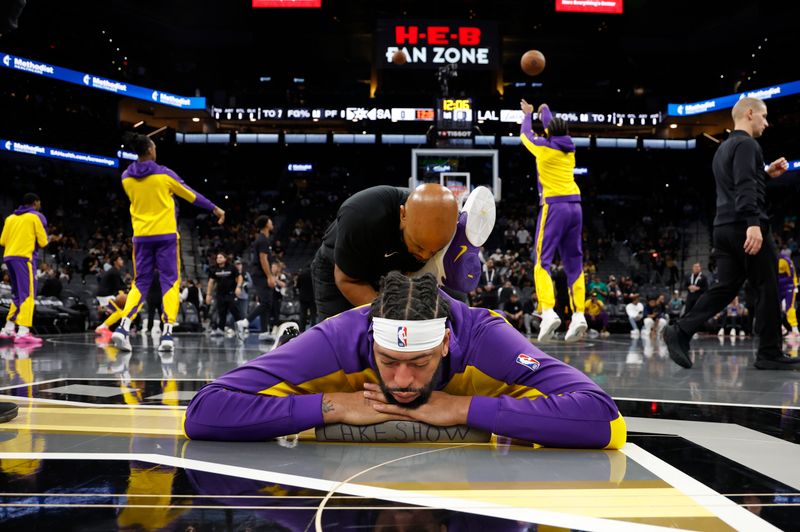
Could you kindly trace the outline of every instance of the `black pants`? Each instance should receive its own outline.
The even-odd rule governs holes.
[[[271,310],[273,303],[273,289],[269,287],[266,276],[262,275],[252,274],[253,283],[258,297],[258,306],[253,309],[247,317],[248,320],[251,321],[258,317],[260,318],[260,326],[261,332],[265,332],[269,331],[269,321]]]
[[[307,327],[311,327],[317,323],[317,310],[315,301],[313,300],[308,301],[300,300],[299,304],[300,310],[300,332],[304,332]]]
[[[314,294],[316,303],[318,320],[321,321],[327,318],[353,308],[353,306],[347,298],[343,295],[335,284],[334,269],[334,265],[317,251],[317,252],[311,264],[311,273],[312,277]]]
[[[679,328],[690,336],[700,329],[707,320],[725,308],[738,294],[744,282],[748,280],[757,293],[754,315],[755,319],[755,334],[759,336],[758,358],[775,358],[781,355],[780,309],[778,295],[777,270],[778,253],[769,228],[766,224],[762,224],[761,230],[764,238],[761,248],[756,255],[745,254],[743,247],[746,235],[746,226],[743,222],[718,226],[714,228],[713,238],[717,265],[717,281],[699,299],[695,305],[678,323]]]
[[[696,293],[698,292],[693,293],[689,292],[687,296],[684,315],[688,314],[692,309],[702,295],[702,293]]]
[[[227,315],[230,311],[236,321],[240,321],[243,317],[241,313],[235,297],[233,294],[223,296],[217,296],[216,301],[218,316],[218,327],[222,329],[225,325],[227,320]]]

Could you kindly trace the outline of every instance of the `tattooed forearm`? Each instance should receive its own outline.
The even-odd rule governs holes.
[[[334,410],[334,405],[332,401],[327,399],[323,399],[322,406],[322,412],[323,414],[328,413]]]

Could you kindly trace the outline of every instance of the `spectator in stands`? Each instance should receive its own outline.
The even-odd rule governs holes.
[[[513,327],[519,331],[524,331],[523,311],[523,307],[519,299],[518,293],[512,289],[509,299],[503,306],[503,312],[506,319]]]
[[[81,271],[82,275],[82,284],[86,284],[86,279],[85,281],[87,275],[96,275],[99,271],[99,263],[95,254],[90,252],[83,260],[82,265]]]
[[[622,293],[623,298],[623,302],[628,303],[633,302],[635,296],[638,296],[638,287],[630,276],[622,276],[620,282],[620,289]]]
[[[523,319],[525,332],[528,337],[532,337],[534,330],[538,333],[539,325],[534,319],[538,305],[537,297],[535,291],[532,291],[523,304]]]
[[[645,315],[644,326],[641,332],[642,335],[649,337],[655,327],[656,335],[661,336],[668,323],[666,309],[664,303],[659,301],[659,295],[651,294],[648,299],[644,314]]]
[[[516,243],[516,233],[512,225],[509,225],[504,232],[504,247],[507,249],[514,247]]]
[[[702,294],[708,289],[709,285],[707,277],[702,271],[701,265],[699,262],[692,265],[692,273],[688,275],[685,280],[684,285],[688,291],[685,307],[685,314],[688,314]]]
[[[41,283],[41,287],[38,294],[42,297],[53,297],[60,298],[63,287],[58,271],[48,264],[46,267],[46,273]]]
[[[271,264],[273,278],[275,279],[275,286],[273,289],[273,301],[271,306],[269,323],[273,336],[280,322],[281,304],[284,298],[288,284],[288,277],[284,272],[285,264],[277,260]]]
[[[631,337],[638,338],[640,335],[640,330],[643,324],[644,312],[644,306],[640,301],[640,296],[637,294],[633,294],[632,297],[631,302],[626,305],[626,315],[628,316],[629,322],[632,328],[631,333]]]
[[[614,275],[610,275],[608,280],[607,287],[608,294],[606,303],[610,305],[616,305],[623,302],[623,298],[622,293]]]
[[[527,228],[521,225],[517,231],[516,236],[518,248],[522,248],[526,249],[530,247],[531,241],[531,235]]]
[[[738,331],[739,337],[745,337],[744,322],[748,312],[745,306],[739,302],[738,295],[726,308],[723,312],[721,318],[721,327],[718,332],[718,336],[725,336],[725,329],[730,329],[730,337],[736,337]]]
[[[682,315],[685,305],[684,300],[680,296],[680,292],[674,289],[672,297],[669,302],[668,307],[668,314],[671,321],[674,321]]]
[[[506,280],[502,287],[498,289],[498,305],[502,308],[510,299],[513,294],[519,294],[512,284],[510,280]]]
[[[181,301],[188,304],[192,305],[200,318],[201,314],[201,303],[204,299],[199,283],[195,279],[186,280],[184,287],[181,292]]]
[[[496,309],[499,303],[499,296],[497,287],[502,285],[503,282],[498,270],[495,266],[495,262],[490,258],[484,266],[479,285],[482,289],[483,294],[481,307]]]
[[[0,297],[10,297],[12,293],[11,282],[10,276],[7,271],[3,270],[2,272],[2,276],[0,279]]]
[[[236,299],[236,303],[242,316],[247,316],[248,312],[249,296],[250,289],[253,285],[253,280],[249,272],[244,269],[241,259],[236,259],[234,263],[238,274],[242,276],[243,280],[240,292]]]
[[[597,273],[591,274],[591,281],[587,284],[587,289],[590,293],[594,292],[600,302],[604,304],[607,302],[608,294],[608,288],[607,284],[602,281]]]
[[[592,291],[590,295],[590,299],[585,302],[586,316],[589,329],[599,332],[601,337],[609,337],[608,326],[609,318],[607,313],[604,308],[605,304],[601,301],[597,292]]]
[[[107,315],[103,323],[96,328],[94,332],[106,336],[111,334],[110,327],[121,320],[123,315],[124,304],[121,309],[116,302],[116,297],[126,292],[126,285],[122,275],[122,269],[124,265],[124,259],[118,254],[112,258],[112,268],[103,274],[100,280],[96,293],[101,312]]]

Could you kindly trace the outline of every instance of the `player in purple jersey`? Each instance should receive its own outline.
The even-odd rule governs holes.
[[[412,280],[395,271],[383,278],[378,296],[370,306],[361,306],[328,319],[266,355],[256,358],[202,388],[188,406],[184,426],[188,438],[231,441],[260,441],[333,423],[368,425],[391,420],[414,420],[438,426],[463,425],[552,447],[620,449],[626,438],[625,422],[612,399],[582,372],[540,351],[495,312],[462,304],[439,290],[432,274]]]

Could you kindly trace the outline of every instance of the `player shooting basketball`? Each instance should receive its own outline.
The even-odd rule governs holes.
[[[569,134],[566,122],[554,116],[546,104],[539,106],[539,114],[544,130],[544,136],[535,135],[532,128],[533,106],[523,99],[520,106],[524,114],[520,135],[523,144],[536,157],[536,163],[540,208],[538,216],[535,240],[535,260],[534,273],[536,292],[543,311],[538,339],[542,341],[550,338],[562,322],[555,310],[555,296],[550,269],[556,250],[558,252],[568,280],[570,306],[572,310],[572,320],[565,337],[566,342],[576,342],[587,329],[584,313],[585,299],[585,282],[582,267],[583,263],[582,244],[582,215],[580,190],[574,180],[575,156],[575,146]]]

